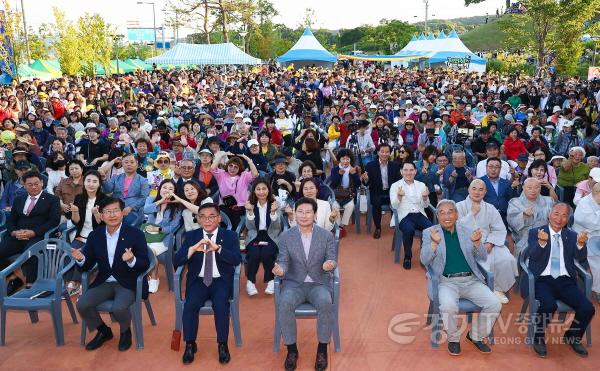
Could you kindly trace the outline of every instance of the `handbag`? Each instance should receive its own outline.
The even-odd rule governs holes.
[[[239,178],[237,178],[235,186],[234,193],[233,195],[229,195],[222,198],[223,205],[224,205],[230,209],[234,209],[237,205],[237,201],[234,195],[237,193],[237,188],[239,180]]]
[[[146,232],[146,227],[149,226],[156,226],[153,224],[145,223],[140,226],[140,227],[144,234],[147,243],[154,243],[161,242],[165,239],[166,235],[165,233],[155,233],[155,234]]]
[[[354,198],[353,185],[352,179],[350,178],[348,189],[341,186],[341,181],[339,186],[334,189],[334,195],[336,200],[341,201],[349,200]]]

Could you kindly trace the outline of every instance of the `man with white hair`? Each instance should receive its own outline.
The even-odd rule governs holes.
[[[518,274],[516,259],[505,245],[505,241],[507,232],[500,214],[496,208],[483,200],[487,191],[486,183],[480,179],[476,179],[471,182],[468,190],[469,196],[463,201],[457,203],[457,207],[459,215],[459,222],[481,230],[482,234],[482,241],[488,253],[488,256],[484,266],[494,274],[494,291],[501,303],[505,304],[509,301],[505,294],[515,283],[515,278]]]
[[[588,250],[587,254],[587,258],[593,278],[592,290],[600,295],[600,204],[600,183],[596,183],[592,188],[592,192],[580,200],[574,214],[574,219],[573,230],[578,233],[585,231],[588,233],[589,239],[587,243]]]
[[[512,234],[515,244],[514,254],[516,258],[527,247],[528,241],[528,234],[530,229],[540,227],[546,224],[548,220],[548,216],[554,203],[551,197],[541,195],[541,184],[536,178],[527,178],[523,185],[523,190],[520,196],[516,198],[512,198],[509,202],[507,216],[507,222]]]

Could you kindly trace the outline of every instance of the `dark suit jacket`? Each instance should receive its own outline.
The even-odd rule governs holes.
[[[551,237],[548,225],[543,225],[543,230],[549,234],[549,240],[544,248],[539,245],[537,236],[539,228],[533,228],[529,231],[528,244],[526,253],[529,258],[529,268],[536,278],[539,277],[549,263],[551,251]],[[577,278],[574,260],[576,259],[582,262],[586,260],[587,256],[587,246],[585,246],[580,251],[577,247],[577,234],[572,230],[568,228],[563,228],[561,233],[563,248],[563,257],[566,269],[571,278]]]
[[[216,264],[220,274],[232,291],[233,288],[233,280],[236,266],[240,264],[242,260],[238,236],[234,231],[227,230],[219,227],[217,230],[216,242],[223,247],[220,253],[215,253]],[[181,248],[177,252],[174,261],[174,267],[182,266],[187,263],[188,267],[187,280],[186,287],[189,287],[195,280],[200,279],[199,275],[203,266],[204,252],[196,252],[188,259],[188,249],[203,238],[203,229],[198,229],[187,232],[184,236],[184,241]]]
[[[107,251],[106,226],[104,225],[97,228],[89,234],[86,245],[81,252],[85,255],[85,261],[83,265],[80,269],[84,271],[90,270],[96,264],[98,264],[98,274],[94,282],[89,286],[92,288],[103,283],[112,275],[120,285],[135,292],[137,278],[139,274],[145,272],[149,266],[148,248],[146,242],[143,232],[138,228],[123,224],[122,223],[116,248],[112,267],[110,266]],[[136,260],[135,265],[131,268],[122,260],[122,256],[126,248],[131,248]],[[143,298],[147,298],[148,294],[148,284],[146,279],[143,279],[142,294]]]
[[[15,198],[10,215],[6,222],[7,235],[16,230],[23,229],[33,230],[36,235],[33,239],[42,239],[45,233],[52,228],[57,227],[60,223],[61,211],[59,198],[53,195],[43,191],[37,201],[30,215],[25,215],[23,211],[25,203],[30,196],[27,194],[20,195]]]
[[[183,195],[184,193],[184,184],[188,182],[184,181],[182,177],[179,177],[179,178],[176,183],[176,191],[178,195]],[[203,189],[205,189],[205,185],[196,177],[193,177],[189,180],[197,184]]]
[[[383,187],[381,175],[381,169],[380,164],[377,158],[370,162],[365,166],[365,170],[368,174],[369,179],[366,184],[369,186],[369,190],[372,195],[377,194],[383,194]],[[399,164],[393,161],[388,160],[387,168],[388,180],[388,191],[394,183],[400,179],[400,169]]]
[[[500,178],[498,184],[498,192],[497,194],[488,176],[486,175],[480,178],[486,185],[487,189],[484,201],[491,204],[502,213],[506,215],[508,207],[508,203],[510,199],[517,196],[516,191],[512,189],[511,182],[505,179]]]

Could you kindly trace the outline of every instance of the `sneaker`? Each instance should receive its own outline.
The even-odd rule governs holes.
[[[509,299],[507,297],[503,292],[499,291],[494,291],[495,294],[498,298],[502,304],[506,304],[509,303]]]
[[[273,295],[274,293],[274,280],[270,280],[267,284],[267,286],[265,290],[265,293],[269,295]]]
[[[448,342],[448,350],[449,354],[453,356],[457,356],[460,355],[461,351],[460,344],[459,342]]]
[[[151,293],[155,293],[158,291],[159,283],[159,279],[150,279],[149,282],[149,292]]]
[[[248,280],[246,286],[246,290],[248,295],[251,296],[258,294],[258,291],[255,285],[255,284]]]

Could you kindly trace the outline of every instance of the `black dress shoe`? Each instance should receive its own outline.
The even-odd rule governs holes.
[[[113,334],[111,329],[109,328],[111,327],[106,327],[103,329],[98,329],[96,336],[89,342],[88,343],[85,348],[89,351],[97,349],[103,345],[103,343],[113,338]]]
[[[471,338],[470,333],[471,332],[467,332],[466,339],[474,345],[481,353],[486,354],[490,354],[492,351],[490,347],[486,344],[481,341],[476,341]]]
[[[569,345],[574,352],[578,355],[582,357],[587,357],[588,353],[586,349],[581,343],[581,339],[578,340],[574,337],[568,336],[564,336],[563,339],[565,343]]]
[[[119,351],[125,351],[129,349],[131,347],[132,343],[132,335],[131,330],[129,327],[125,332],[121,333],[120,336],[118,347]]]
[[[460,355],[461,351],[459,342],[448,342],[448,351],[450,354],[451,355],[456,356]]]
[[[542,339],[534,339],[533,344],[533,348],[535,352],[539,357],[544,358],[547,356],[547,348],[544,340]]]
[[[327,354],[321,352],[317,352],[315,364],[315,370],[318,371],[323,371],[327,369],[328,363],[327,358]]]
[[[373,236],[374,239],[379,239],[381,236],[381,230],[380,228],[376,228],[374,231]]]
[[[410,270],[411,268],[411,259],[409,258],[405,258],[403,264],[403,268],[407,270]]]
[[[11,296],[22,288],[24,284],[22,280],[20,278],[16,278],[16,279],[10,281],[7,285],[7,296]]]
[[[192,363],[194,359],[194,355],[197,351],[197,346],[195,342],[193,343],[186,343],[186,345],[184,353],[182,358],[183,364],[188,364]]]
[[[227,343],[218,343],[218,345],[219,363],[224,364],[230,363],[229,362],[231,357],[229,352]]]
[[[288,352],[284,363],[284,367],[285,371],[292,371],[296,370],[297,366],[297,362],[299,357],[299,354],[295,352]]]

